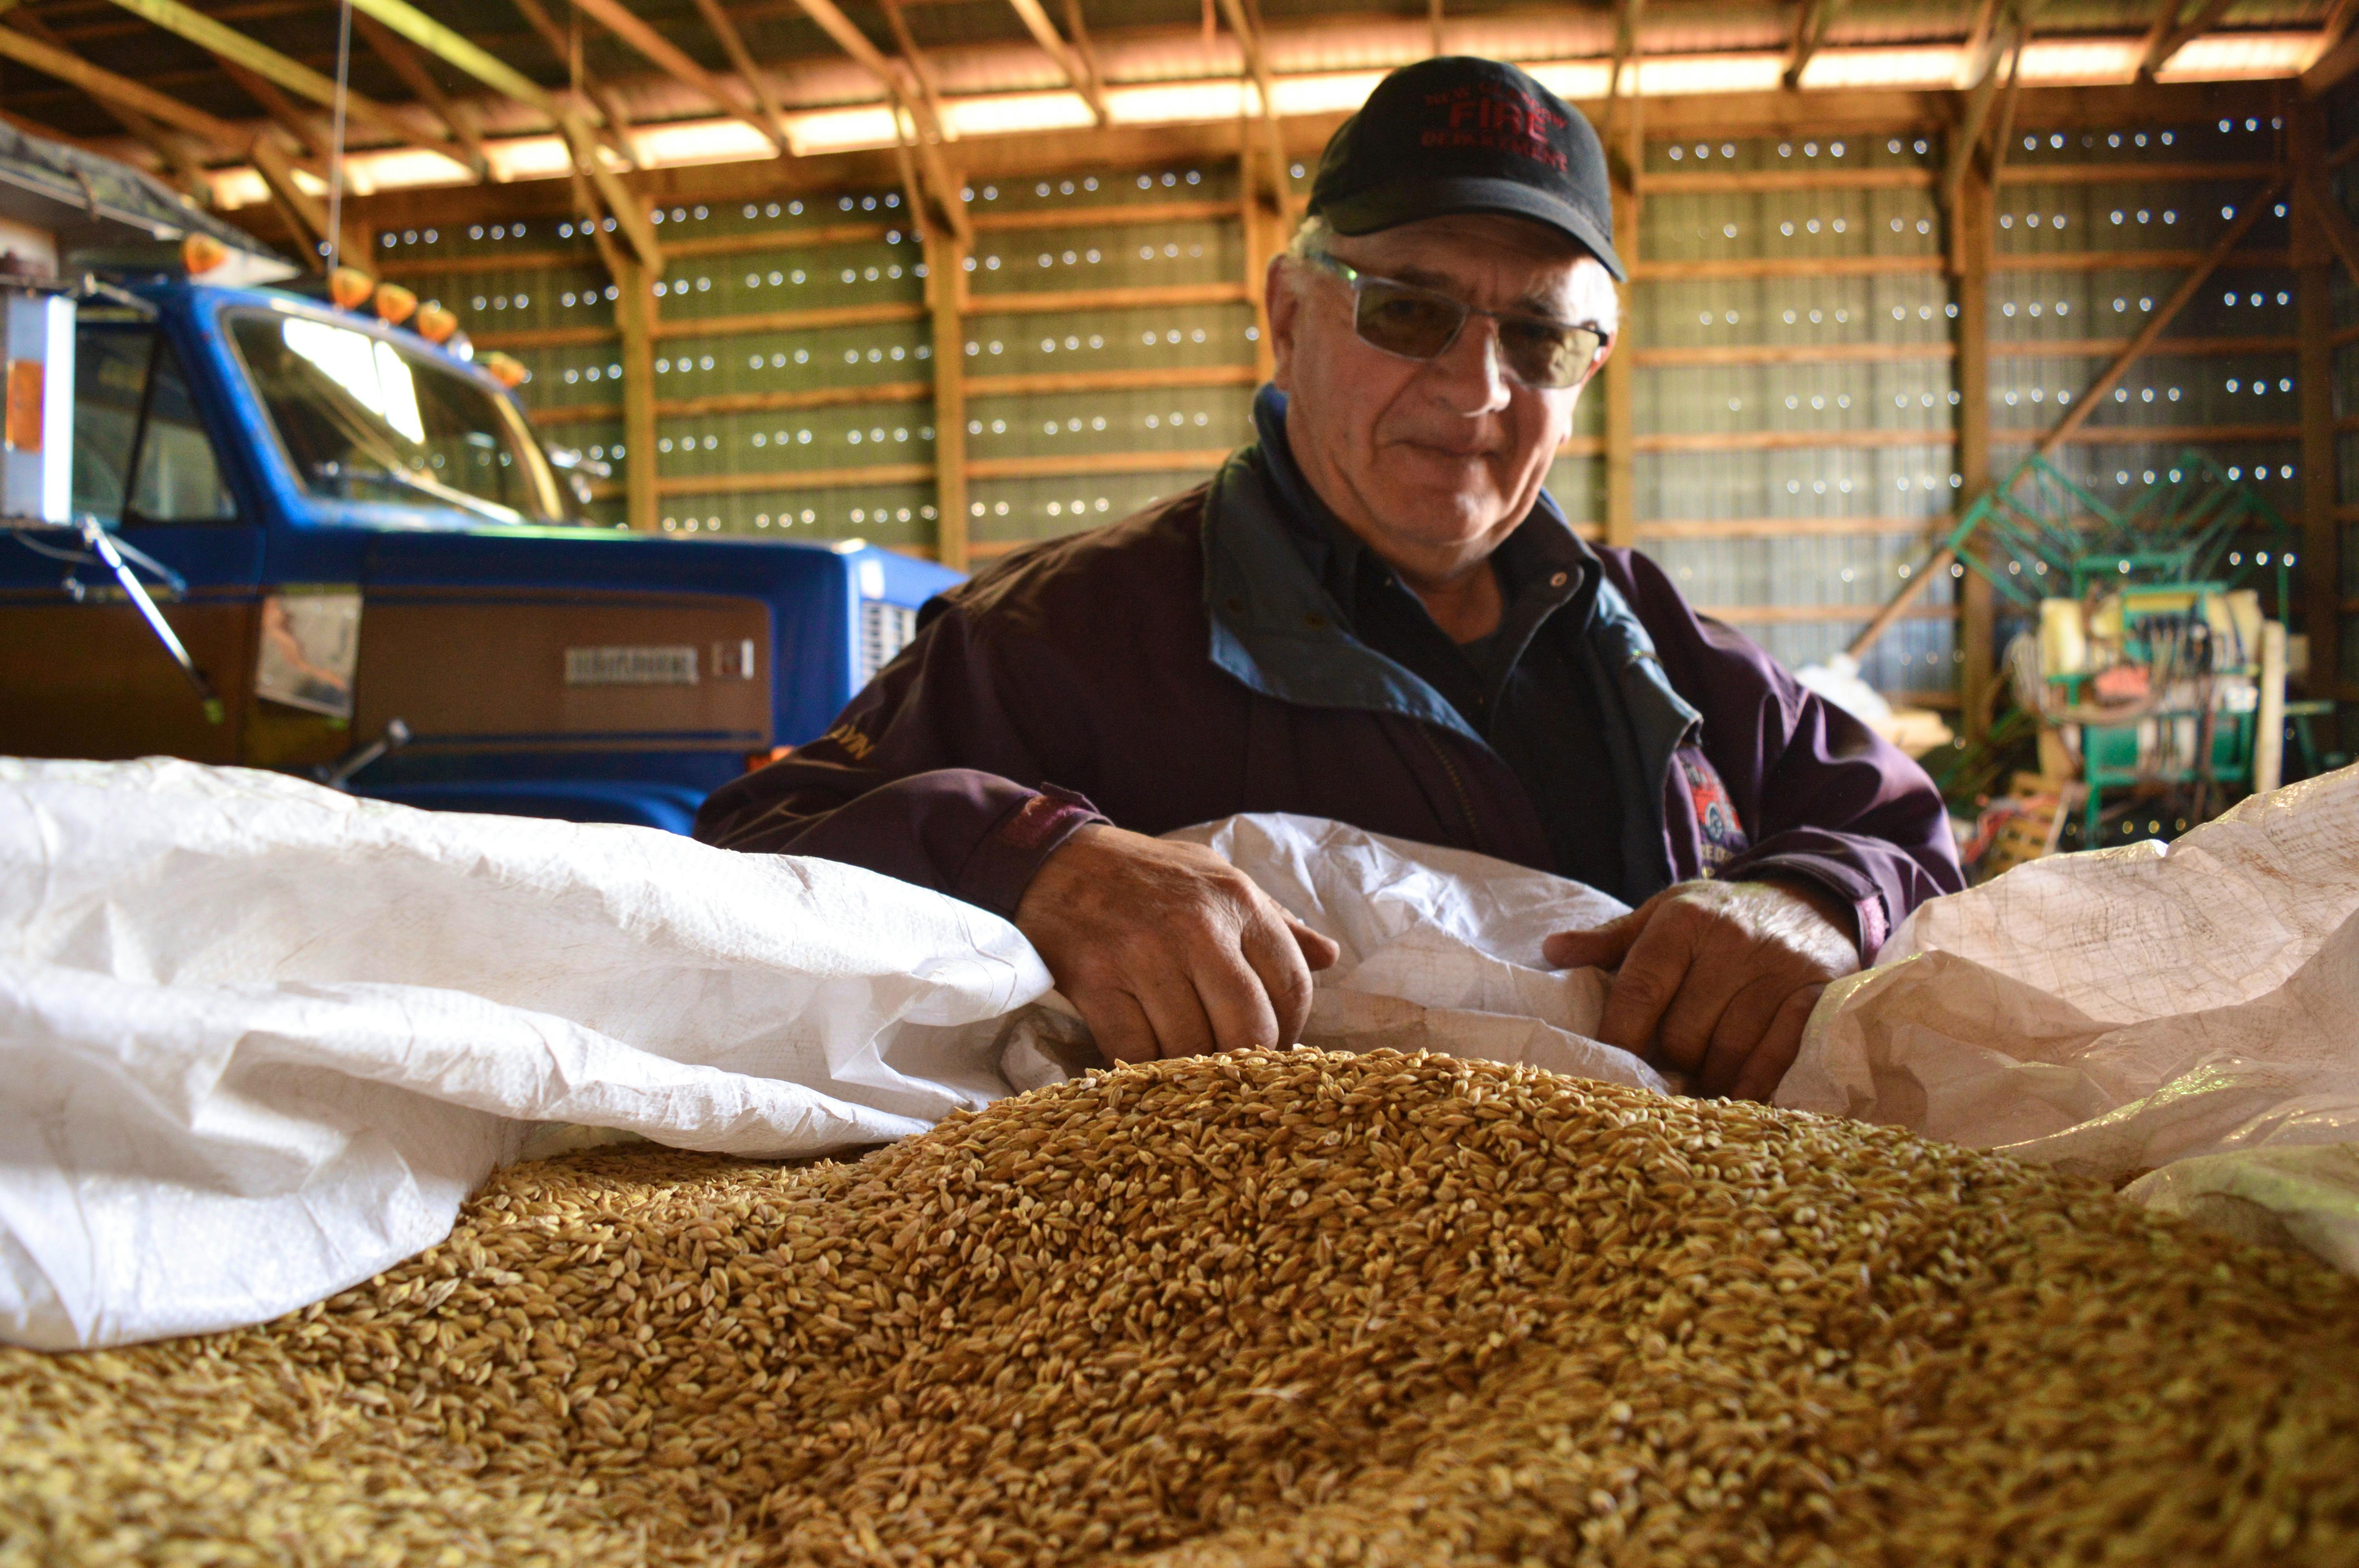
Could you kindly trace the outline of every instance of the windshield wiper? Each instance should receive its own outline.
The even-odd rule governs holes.
[[[315,464],[315,473],[321,478],[346,482],[374,482],[408,490],[444,504],[459,507],[497,523],[513,524],[521,521],[521,515],[511,509],[488,503],[417,473],[396,467],[375,468],[352,467],[331,460]]]

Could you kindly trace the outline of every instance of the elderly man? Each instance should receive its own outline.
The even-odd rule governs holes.
[[[1611,350],[1617,318],[1608,188],[1598,138],[1578,114],[1512,66],[1450,58],[1390,75],[1323,155],[1303,230],[1266,282],[1277,373],[1255,404],[1257,436],[1204,484],[1114,525],[1026,548],[928,607],[919,636],[818,741],[713,795],[698,832],[724,847],[841,859],[938,889],[1014,918],[1112,1057],[1132,1061],[1293,1040],[1308,1014],[1311,977],[1335,952],[1211,852],[1152,836],[1241,811],[1298,812],[1561,872],[1637,905],[1620,921],[1549,939],[1548,962],[1615,968],[1601,1033],[1717,1093],[1767,1098],[1792,1060],[1810,1005],[1922,899],[1961,885],[1942,804],[1920,770],[1730,630],[1699,617],[1645,557],[1583,545],[1542,487],[1582,387]]]

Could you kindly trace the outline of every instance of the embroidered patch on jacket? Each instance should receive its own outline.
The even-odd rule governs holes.
[[[1749,840],[1723,783],[1706,757],[1692,748],[1681,748],[1676,754],[1689,789],[1699,830],[1699,863],[1704,875],[1712,876],[1749,847]]]

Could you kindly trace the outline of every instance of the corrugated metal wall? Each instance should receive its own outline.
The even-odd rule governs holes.
[[[933,355],[955,352],[966,376],[967,522],[973,559],[1115,518],[1194,481],[1246,434],[1257,338],[1235,165],[1115,169],[980,184],[966,193],[975,228],[961,342],[933,343],[920,248],[894,190],[666,210],[654,362],[661,526],[675,531],[851,536],[921,550],[937,537]],[[1904,579],[1959,498],[1955,299],[1935,189],[1940,149],[1919,135],[1654,141],[1630,300],[1636,536],[1692,598],[1797,665],[1836,652]],[[2011,469],[2173,291],[2283,154],[2284,126],[2256,120],[2013,134],[1997,189],[1988,323],[1993,470]],[[2197,443],[2299,516],[2293,282],[2282,215],[2272,211],[2062,450],[2061,465],[2102,496],[2125,498]],[[526,395],[556,438],[623,464],[620,367],[610,291],[592,245],[569,224],[547,222],[386,235],[386,260],[531,368]],[[1865,673],[1884,689],[1941,698],[1958,684],[1953,579],[1938,582],[1874,652]],[[1597,532],[1606,514],[1601,383],[1593,384],[1549,484],[1576,523]]]

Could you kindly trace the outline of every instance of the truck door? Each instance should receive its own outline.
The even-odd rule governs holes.
[[[162,752],[218,763],[236,761],[256,637],[263,532],[256,521],[240,516],[170,336],[156,322],[86,314],[77,330],[71,506],[116,528],[120,538],[182,576],[184,591],[150,584],[165,616],[223,699],[223,721],[212,723],[178,666],[103,568],[82,558],[75,537],[60,531],[17,533],[0,546],[0,750],[16,754],[118,759]]]

